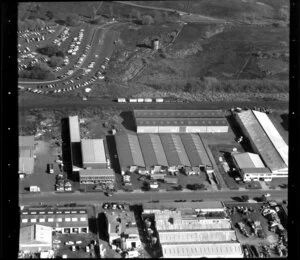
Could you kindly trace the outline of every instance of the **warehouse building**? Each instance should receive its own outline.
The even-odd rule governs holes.
[[[34,170],[34,162],[35,154],[34,156],[35,147],[34,136],[19,136],[19,168],[18,173],[21,174],[32,174]]]
[[[251,153],[232,153],[232,157],[233,161],[237,168],[237,170],[245,182],[250,181],[258,181],[262,180],[267,181],[271,181],[272,179],[272,174],[270,170],[266,167],[265,166],[259,156],[259,155]]]
[[[80,133],[78,116],[70,116],[69,119],[69,127],[70,145],[71,155],[72,169],[74,172],[78,172],[82,167],[82,157],[81,144]]]
[[[139,134],[138,137],[139,141],[147,172],[150,173],[154,173],[163,170],[168,167],[168,164],[166,156],[159,136],[154,134]]]
[[[138,138],[136,134],[127,133],[123,132],[124,133],[119,133],[115,135],[116,146],[122,175],[124,175],[127,171],[132,172],[139,170],[145,170],[145,164],[140,146]]]
[[[82,139],[81,142],[82,158],[83,168],[88,169],[103,169],[107,168],[107,162],[106,153],[104,145],[104,140],[102,139]]]
[[[184,146],[190,162],[193,170],[192,173],[196,174],[201,172],[199,171],[201,170],[208,173],[212,173],[213,171],[213,167],[205,148],[199,135],[195,134],[182,134],[181,137],[182,142]]]
[[[88,216],[86,208],[82,207],[22,207],[21,212],[21,228],[23,227],[30,226],[36,223],[44,226],[51,227],[53,231],[64,234],[75,233],[89,233]]]
[[[236,114],[236,119],[240,126],[244,134],[249,141],[255,153],[260,155],[265,165],[270,169],[271,173],[271,178],[286,177],[288,176],[288,147],[268,117],[268,116],[263,113],[255,111],[245,111]]]
[[[102,184],[115,183],[115,172],[111,169],[84,169],[79,171],[80,184]]]
[[[22,227],[20,229],[19,250],[25,252],[32,253],[40,251],[47,251],[52,249],[52,228],[47,226],[36,224],[31,224],[33,225]]]
[[[191,165],[179,135],[171,134],[160,134],[160,138],[166,155],[169,167],[168,171],[171,172],[177,172],[180,170],[187,173],[192,170],[191,169]]]
[[[133,112],[137,129],[137,133],[205,133],[224,132],[228,132],[228,125],[227,121],[224,117],[223,111],[217,110],[134,110]]]

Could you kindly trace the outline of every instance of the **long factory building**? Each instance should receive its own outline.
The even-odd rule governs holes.
[[[254,151],[255,152],[260,155],[261,158],[265,165],[269,168],[271,172],[268,176],[269,178],[284,177],[288,177],[288,146],[283,139],[269,118],[265,113],[254,111],[248,110],[250,111],[244,111],[236,114],[236,119],[240,126],[244,134],[249,141]]]
[[[149,173],[159,172],[162,168],[164,170],[166,169],[170,172],[177,172],[182,169],[186,174],[195,173],[200,173],[200,169],[204,171],[212,170],[212,164],[207,154],[199,134],[173,134],[169,133],[165,134],[136,134],[123,132],[115,135],[116,144],[122,175],[127,171],[131,172],[138,171],[145,171]]]
[[[228,132],[228,123],[224,116],[224,113],[220,110],[134,110],[133,114],[135,121],[137,133],[221,133]]]

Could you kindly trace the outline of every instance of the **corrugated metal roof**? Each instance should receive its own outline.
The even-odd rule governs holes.
[[[251,139],[266,165],[273,171],[287,169],[287,165],[284,162],[274,146],[261,126],[252,111],[245,111],[236,114],[239,119],[242,123],[247,134]]]
[[[241,169],[246,168],[252,168],[259,167],[261,168],[265,167],[259,156],[259,155],[251,153],[235,153],[232,155],[237,163],[239,168]]]
[[[226,119],[222,118],[136,118],[136,122],[137,126],[189,126],[227,126],[228,124]]]
[[[34,143],[34,136],[19,136],[19,147],[29,147],[34,148],[35,144]]]
[[[223,111],[219,110],[134,110],[134,116],[137,118],[189,118],[215,118],[224,117],[224,115]]]
[[[282,158],[286,165],[288,165],[288,146],[285,142],[272,122],[269,118],[267,114],[261,112],[255,111],[253,111],[254,114],[264,130]]]
[[[78,116],[70,116],[69,119],[69,124],[70,140],[72,142],[80,142],[80,134],[79,123]]]
[[[201,165],[212,166],[211,162],[207,154],[204,146],[201,140],[199,135],[195,134],[183,134],[180,136],[183,144],[192,166],[197,166]]]
[[[108,175],[113,177],[115,176],[115,172],[111,169],[83,169],[85,170],[80,170],[79,173],[80,176],[108,176]]]
[[[83,163],[106,163],[106,156],[103,139],[82,139],[81,141],[82,155],[82,159]]]
[[[142,154],[137,135],[132,134],[128,133],[119,133],[115,135],[115,138],[118,155],[119,160],[121,168],[127,168],[131,166],[134,166],[145,167],[145,165]]]
[[[193,258],[206,257],[211,257],[216,258],[214,257],[242,258],[244,257],[240,243],[236,242],[230,243],[202,243],[194,244],[196,243],[187,244],[165,245],[167,244],[162,245],[163,258],[188,258],[195,257]]]
[[[181,165],[186,166],[191,166],[183,145],[182,143],[179,135],[171,134],[160,134],[160,138],[168,161],[169,166],[177,166]]]
[[[32,157],[19,157],[19,172],[22,173],[32,174],[34,170],[34,158]]]

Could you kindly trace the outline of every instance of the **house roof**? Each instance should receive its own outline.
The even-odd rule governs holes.
[[[137,126],[162,126],[166,127],[179,126],[227,126],[228,124],[226,119],[224,118],[188,118],[184,117],[186,118],[136,118],[136,122]]]
[[[34,158],[32,157],[19,157],[19,172],[21,173],[32,174],[34,170]]]
[[[190,162],[184,148],[179,135],[171,134],[160,134],[160,138],[167,158],[169,166],[177,166],[181,165],[186,166],[191,166]]]
[[[199,135],[195,134],[183,134],[180,136],[183,144],[192,166],[200,166],[198,165],[212,166],[211,162],[208,156],[204,146],[201,139]]]
[[[70,116],[69,119],[69,124],[70,140],[72,142],[80,142],[80,134],[79,123],[78,116]]]
[[[247,168],[265,168],[265,167],[262,161],[259,156],[259,155],[251,153],[233,153],[232,155],[234,158],[240,169]]]
[[[103,139],[83,139],[81,140],[82,158],[83,164],[88,163],[106,163],[106,156]]]
[[[224,117],[224,115],[223,111],[219,110],[134,110],[134,116],[137,118],[217,118]]]
[[[254,145],[259,152],[260,155],[265,163],[272,171],[283,170],[287,169],[287,165],[285,163],[277,150],[273,144],[260,124],[252,111],[248,110],[249,111],[244,111],[236,114],[237,118],[239,119],[243,126],[244,130],[251,139]]]
[[[119,131],[119,133],[115,135],[115,138],[118,155],[121,168],[127,168],[131,166],[136,166],[145,167],[145,165],[143,157],[139,143],[138,138],[136,134],[126,133],[120,133]]]
[[[139,134],[138,136],[141,148],[142,153],[144,158],[145,164],[148,167],[152,167],[157,165],[164,166],[168,166],[168,164],[166,156],[160,139],[158,135],[154,134]]]
[[[111,169],[82,169],[84,170],[80,170],[79,173],[80,176],[110,176],[115,177],[115,172]]]
[[[19,147],[26,147],[34,149],[35,144],[34,143],[34,136],[19,136]]]

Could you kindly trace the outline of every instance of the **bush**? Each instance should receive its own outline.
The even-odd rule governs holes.
[[[60,66],[63,62],[63,58],[59,56],[52,56],[48,62],[48,65],[52,68]]]
[[[135,9],[133,11],[132,9],[131,16],[133,17],[137,19],[137,20],[141,20],[141,15],[140,11],[139,11]]]
[[[54,15],[51,11],[47,11],[46,14],[45,14],[48,19],[48,20],[52,20],[54,16]]]
[[[51,72],[49,67],[45,64],[38,63],[31,67],[26,70],[21,71],[19,72],[19,76],[20,78],[39,79],[43,79],[41,80],[48,79],[55,79],[55,77],[52,72]]]
[[[149,25],[154,24],[154,20],[153,20],[152,16],[148,15],[146,15],[142,17],[141,22],[142,25]]]
[[[79,20],[79,16],[76,14],[72,14],[68,16],[67,17],[65,22],[67,26],[75,26],[77,25]]]
[[[36,49],[37,52],[43,55],[45,55],[49,57],[51,57],[55,55],[56,56],[61,57],[65,57],[65,56],[64,52],[61,51],[57,45],[50,45],[40,48]]]

